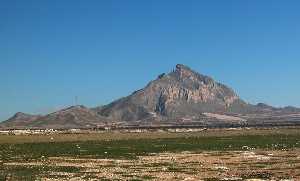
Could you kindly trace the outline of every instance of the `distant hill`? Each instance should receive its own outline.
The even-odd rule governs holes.
[[[1,128],[59,128],[63,129],[72,128],[91,128],[116,125],[123,126],[238,126],[291,125],[300,123],[300,109],[293,107],[277,108],[261,103],[254,105],[248,104],[237,95],[232,89],[225,85],[215,81],[211,77],[197,73],[185,65],[178,64],[173,71],[167,74],[161,74],[142,89],[138,90],[126,97],[117,100],[107,105],[90,109],[83,106],[74,106],[43,116],[30,115],[22,113],[18,113],[8,120],[0,124]]]
[[[43,116],[39,115],[39,116],[32,115],[21,113],[16,114],[11,118],[4,122],[0,124],[3,127],[14,128],[18,129],[35,128],[40,128],[44,129],[49,128],[59,129],[82,128],[92,128],[99,127],[103,126],[107,124],[107,118],[103,117],[99,115],[94,111],[83,106],[71,106],[71,107],[54,112]]]
[[[1,126],[4,127],[24,127],[25,125],[29,125],[39,118],[43,116],[39,115],[32,115],[20,112],[19,112],[7,120],[0,123]]]

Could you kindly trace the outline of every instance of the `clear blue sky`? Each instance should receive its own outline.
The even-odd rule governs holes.
[[[75,96],[78,96],[78,102],[90,107],[109,103],[110,101],[129,94],[133,91],[142,87],[162,72],[169,72],[178,63],[186,64],[195,70],[208,75],[230,86],[244,99],[252,103],[263,102],[277,106],[293,105],[300,106],[300,1],[296,0],[281,1],[271,0],[197,0],[193,1],[157,0],[150,1],[134,0],[47,0],[0,0],[0,120],[6,119],[18,111],[30,113],[45,113],[73,104]]]

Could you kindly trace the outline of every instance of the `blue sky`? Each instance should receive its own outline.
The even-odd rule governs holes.
[[[252,0],[191,0],[187,1],[165,0],[142,1],[138,0],[91,0],[87,1],[71,0],[0,0],[0,120],[4,120],[18,111],[30,113],[47,113],[74,103],[74,97],[78,95],[78,103],[91,107],[106,104],[115,99],[129,94],[135,90],[141,88],[160,73],[171,71],[177,63],[185,64],[197,71],[210,76],[230,86],[244,99],[252,103],[263,102],[277,106],[284,106],[289,105],[300,106],[300,50],[300,10],[300,1]]]

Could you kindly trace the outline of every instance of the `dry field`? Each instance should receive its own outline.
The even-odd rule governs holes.
[[[200,180],[209,181],[232,180],[296,180],[300,180],[300,129],[282,129],[236,130],[210,130],[193,133],[168,133],[164,132],[140,133],[110,133],[71,134],[31,135],[22,135],[18,136],[0,135],[0,180],[133,180]]]

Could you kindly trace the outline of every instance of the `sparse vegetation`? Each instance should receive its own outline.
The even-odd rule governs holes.
[[[300,133],[291,131],[284,133],[261,134],[256,135],[250,134],[223,134],[218,133],[218,136],[208,135],[210,136],[190,133],[175,137],[158,138],[154,137],[142,135],[140,139],[133,138],[119,139],[94,140],[90,139],[86,141],[81,139],[64,142],[60,141],[40,142],[34,143],[34,141],[26,143],[15,142],[12,138],[10,142],[0,144],[0,180],[8,179],[19,180],[32,180],[45,177],[50,178],[80,177],[83,181],[89,178],[96,178],[104,177],[98,173],[107,170],[114,171],[112,176],[108,177],[108,179],[117,177],[138,180],[155,180],[157,173],[166,173],[178,175],[197,175],[198,172],[206,170],[209,173],[214,174],[219,173],[224,175],[229,171],[229,167],[238,168],[241,172],[245,167],[250,167],[254,170],[264,169],[264,172],[244,172],[236,175],[243,178],[261,178],[265,179],[280,176],[284,177],[287,176],[276,172],[280,169],[279,164],[286,165],[286,172],[295,169],[299,171],[300,164],[297,154],[300,147]],[[201,162],[196,161],[204,155],[208,158],[219,158],[208,166]],[[273,160],[269,160],[269,153],[285,152],[284,158],[278,156]],[[160,156],[162,153],[167,155],[156,161],[148,161]],[[179,161],[195,156],[195,160],[193,159],[183,162]],[[126,173],[124,170],[138,171],[138,173],[134,172]],[[239,155],[242,159],[238,163],[236,159]],[[206,180],[215,179],[219,179],[214,177],[207,177]],[[105,159],[105,165],[101,162],[97,162],[102,159]],[[39,136],[26,136],[35,139]],[[226,166],[220,165],[220,163],[229,163]],[[249,162],[250,158],[255,160]]]

